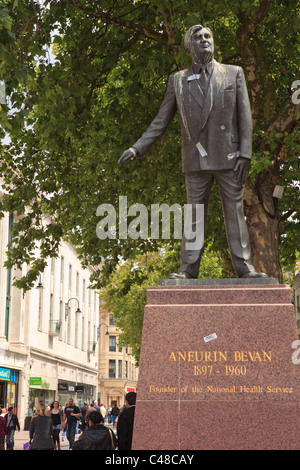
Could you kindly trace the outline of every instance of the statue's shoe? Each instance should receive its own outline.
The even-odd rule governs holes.
[[[186,272],[180,272],[178,273],[172,273],[169,275],[169,279],[196,279],[193,276]]]
[[[251,271],[251,272],[244,273],[240,278],[267,278],[267,275],[264,273],[259,273],[255,271]]]

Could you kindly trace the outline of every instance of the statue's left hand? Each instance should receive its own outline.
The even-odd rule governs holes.
[[[237,161],[234,169],[236,182],[237,181],[242,187],[245,183],[247,178],[250,161],[249,159],[242,156],[241,156],[237,158]]]

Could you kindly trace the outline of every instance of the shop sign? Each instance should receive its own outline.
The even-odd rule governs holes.
[[[68,391],[68,384],[66,383],[59,383],[58,386],[58,391]]]
[[[137,390],[133,387],[126,387],[126,393],[133,392],[135,392]]]
[[[32,386],[41,386],[42,384],[42,378],[40,377],[30,377],[29,385]]]
[[[0,368],[0,380],[10,380],[10,371],[11,373],[10,369],[2,368]]]
[[[84,393],[84,385],[79,385],[75,386],[75,391],[78,393]]]
[[[75,386],[73,385],[71,385],[67,383],[59,383],[58,386],[58,391],[63,392],[75,392]]]

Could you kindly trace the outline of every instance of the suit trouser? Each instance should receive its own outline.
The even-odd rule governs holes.
[[[226,233],[231,255],[232,262],[238,276],[254,270],[251,259],[251,252],[248,231],[244,215],[243,204],[243,199],[244,187],[242,187],[236,182],[233,170],[207,170],[203,171],[185,173],[187,198],[187,203],[192,205],[194,213],[196,204],[204,204],[204,221],[203,226],[205,232],[205,226],[210,192],[214,179],[217,181],[221,197],[225,222]],[[198,277],[201,258],[203,251],[203,242],[196,250],[186,248],[187,239],[183,235],[181,249],[181,259],[180,272],[186,272],[196,278]],[[196,232],[196,220],[193,218],[192,227],[193,231]]]

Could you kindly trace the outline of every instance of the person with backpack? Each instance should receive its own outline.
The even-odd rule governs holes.
[[[104,426],[104,419],[99,411],[91,411],[88,417],[88,423],[89,427],[82,433],[76,442],[75,441],[72,447],[72,450],[115,450],[116,446],[116,438],[112,430]]]

